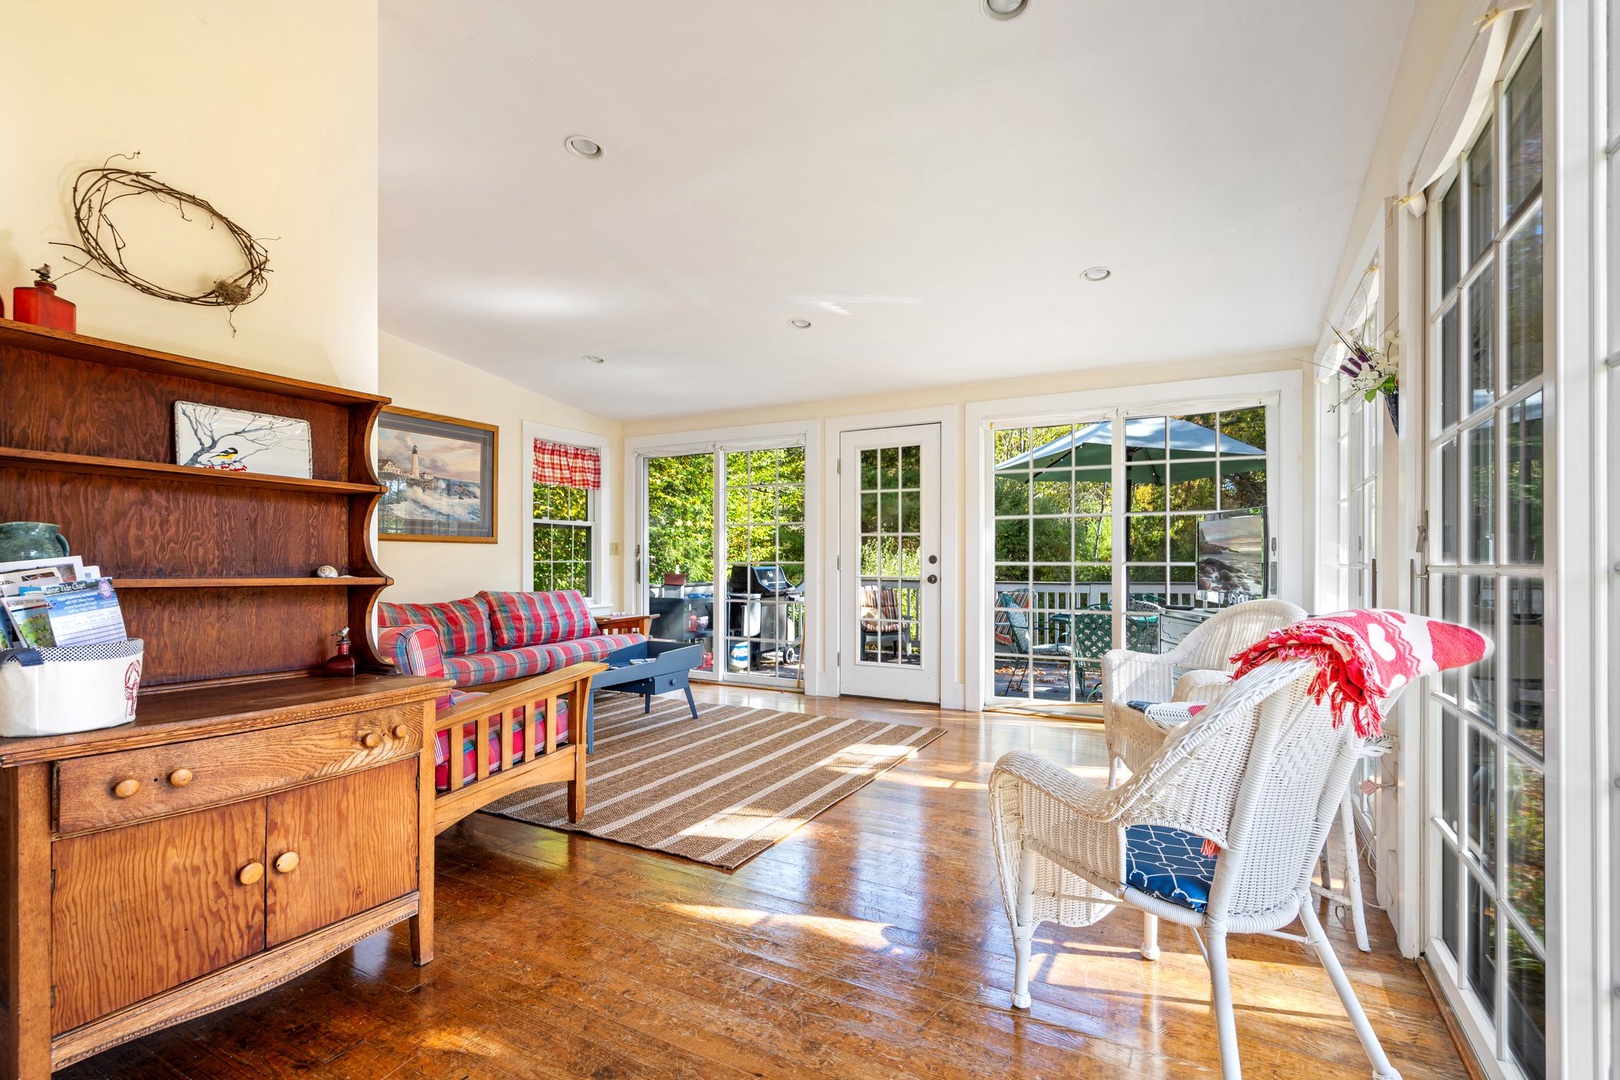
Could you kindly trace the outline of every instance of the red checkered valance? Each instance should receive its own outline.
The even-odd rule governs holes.
[[[582,447],[536,439],[533,445],[533,481],[538,483],[596,490],[601,488],[601,459],[599,451],[593,448]]]

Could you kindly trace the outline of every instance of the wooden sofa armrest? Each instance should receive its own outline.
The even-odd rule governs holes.
[[[440,733],[448,733],[448,791],[439,792],[435,800],[435,832],[440,832],[467,814],[512,791],[550,781],[569,781],[569,817],[577,822],[585,813],[585,765],[584,734],[592,677],[609,667],[601,662],[584,662],[513,683],[496,692],[474,696],[436,715],[433,724],[435,741]],[[557,703],[567,698],[571,729],[569,746],[560,754],[558,744]],[[468,776],[461,742],[467,725],[475,726],[474,774]],[[500,763],[492,769],[488,745],[491,734],[496,734]],[[522,736],[522,751],[515,750],[519,732]],[[544,721],[536,720],[543,709]]]
[[[635,632],[649,637],[652,615],[618,614],[601,617],[596,620],[603,633],[618,633]]]

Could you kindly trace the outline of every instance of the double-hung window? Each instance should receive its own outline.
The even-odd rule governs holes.
[[[534,590],[575,589],[590,597],[597,581],[595,561],[598,498],[601,485],[601,457],[598,449],[536,439],[533,443],[534,462],[532,503],[533,527],[532,579]]]

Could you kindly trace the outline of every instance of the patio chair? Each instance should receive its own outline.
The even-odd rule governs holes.
[[[1074,654],[1072,645],[1062,642],[1030,646],[1030,589],[997,592],[997,608],[994,621],[994,639],[998,643],[1012,648],[1014,655],[1010,659],[1019,666],[1006,685],[1005,692],[1022,692],[1031,666],[1030,657],[1040,658],[1071,659]]]
[[[1187,634],[1176,647],[1166,653],[1113,650],[1102,656],[1105,739],[1109,756],[1109,787],[1115,784],[1120,761],[1134,772],[1160,749],[1170,733],[1128,703],[1180,701],[1207,702],[1226,689],[1233,666],[1231,657],[1271,632],[1307,617],[1304,608],[1282,600],[1255,600],[1222,610]]]
[[[1227,954],[1228,933],[1267,933],[1314,947],[1380,1079],[1398,1079],[1329,943],[1311,901],[1311,874],[1363,746],[1348,722],[1335,729],[1330,706],[1314,702],[1308,689],[1318,670],[1310,660],[1278,660],[1260,666],[1232,684],[1221,700],[1181,727],[1120,787],[1107,788],[1077,777],[1035,755],[1016,751],[998,760],[990,784],[993,843],[1015,950],[1014,1007],[1030,1007],[1030,948],[1036,926],[1049,921],[1072,927],[1091,925],[1124,904],[1144,912],[1143,957],[1157,958],[1157,918],[1191,926],[1209,967],[1224,1078],[1236,1080],[1241,1076]],[[1305,936],[1279,932],[1297,918]]]
[[[861,590],[861,602],[859,618],[860,636],[860,654],[863,658],[870,648],[880,662],[886,648],[892,648],[897,661],[915,646],[910,625],[901,615],[898,589],[890,586],[862,585]]]

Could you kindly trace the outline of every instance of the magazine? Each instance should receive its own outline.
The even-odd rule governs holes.
[[[0,598],[0,603],[6,612],[20,647],[31,648],[53,647],[56,643],[52,631],[48,605],[40,594]]]
[[[60,570],[54,567],[34,568],[0,573],[0,595],[13,596],[26,591],[33,591],[47,586],[59,584],[65,580]]]
[[[84,567],[81,556],[75,555],[6,562],[0,562],[0,575],[6,575],[18,570],[29,570],[53,567],[61,573],[61,580],[70,581],[99,576],[99,572],[89,573],[93,568]]]
[[[58,647],[123,641],[127,636],[119,602],[110,578],[58,584],[45,587],[36,595],[45,605],[51,635]],[[25,594],[25,598],[34,599],[36,594]]]

